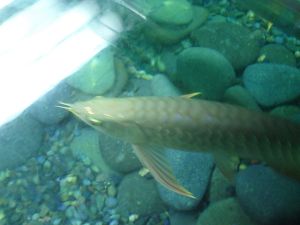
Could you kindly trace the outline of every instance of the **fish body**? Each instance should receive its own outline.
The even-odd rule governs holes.
[[[150,170],[156,179],[174,191],[189,196],[189,192],[182,188],[176,190],[176,182],[169,169],[159,152],[158,148],[173,148],[181,150],[210,152],[215,155],[221,154],[234,155],[242,158],[259,160],[265,162],[276,170],[287,175],[300,180],[300,125],[281,118],[273,117],[266,114],[247,110],[241,107],[210,101],[178,97],[147,97],[113,98],[96,97],[88,101],[67,104],[68,110],[72,112],[85,122],[99,130],[133,144],[139,158]]]

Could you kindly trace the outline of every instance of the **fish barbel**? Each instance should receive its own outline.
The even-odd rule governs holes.
[[[216,156],[226,156],[221,158],[226,159],[232,156],[263,161],[276,170],[291,177],[300,180],[300,125],[278,117],[272,117],[265,113],[250,111],[244,108],[227,104],[183,97],[140,97],[114,98],[96,97],[90,100],[70,104],[62,103],[62,107],[68,110],[85,122],[98,130],[119,138],[132,144],[135,152],[143,165],[147,167],[155,179],[168,188],[182,195],[193,197],[192,193],[187,190],[177,182],[163,155],[162,148],[172,148],[181,150],[209,152]]]

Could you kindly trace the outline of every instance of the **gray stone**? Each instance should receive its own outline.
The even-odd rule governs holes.
[[[52,125],[58,123],[62,120],[69,114],[68,111],[60,108],[56,107],[59,103],[59,101],[65,102],[69,102],[72,98],[72,93],[73,89],[68,85],[66,83],[62,82],[56,87],[38,100],[32,105],[28,108],[28,112],[36,119],[41,122],[48,125]]]
[[[164,75],[159,74],[159,75],[154,76],[154,77],[151,82],[151,87],[153,95],[158,96],[179,96],[180,94],[179,90],[172,84],[168,78]]]
[[[139,161],[133,152],[133,150],[131,146],[131,144],[125,142],[119,139],[115,138],[109,136],[104,134],[100,134],[100,141],[101,153],[106,163],[114,170],[123,173],[128,173],[133,171],[136,170],[141,167],[141,165]]]
[[[158,183],[158,189],[161,197],[164,202],[170,206],[178,210],[190,210],[196,208],[199,203],[203,198],[207,190],[214,164],[214,161],[212,155],[203,153],[196,153],[181,151],[176,151],[171,149],[167,149],[166,153],[166,157],[169,162],[175,176],[180,184],[184,186],[188,190],[193,193],[196,199],[189,198],[178,194],[166,188]]]
[[[245,88],[239,85],[236,85],[229,88],[225,91],[224,97],[224,101],[228,103],[237,105],[242,106],[249,109],[256,111],[261,111],[260,107],[259,107],[254,98]]]
[[[69,77],[66,81],[69,85],[85,93],[93,95],[102,95],[113,87],[115,81],[115,77],[114,60],[113,53],[111,48],[107,48],[103,50],[97,55],[93,58],[75,73]]]
[[[235,24],[227,22],[216,22],[214,23],[209,23],[205,26],[193,31],[192,36],[191,36],[198,46],[203,47],[211,48],[216,50],[223,54],[229,61],[236,70],[240,70],[256,60],[261,46],[262,35],[257,32],[251,32],[246,28],[240,25]]]
[[[0,170],[11,168],[21,165],[30,157],[35,154],[41,145],[43,139],[44,133],[42,125],[37,121],[31,118],[27,113],[24,113],[9,123],[5,124],[0,127]]]
[[[104,171],[112,171],[103,159],[102,156],[100,152],[99,139],[99,133],[95,130],[91,128],[83,128],[79,136],[75,136],[70,145],[70,147],[74,155],[80,159],[83,159],[87,157],[93,164],[95,166]]]
[[[176,57],[177,57],[175,53],[169,51],[169,50],[167,51],[163,51],[161,54],[161,59],[163,64],[165,68],[165,69],[164,73],[168,74],[170,76],[174,76],[174,75],[176,72]]]
[[[148,16],[156,22],[161,24],[174,25],[185,25],[191,22],[193,18],[193,10],[191,5],[188,1],[184,0],[153,0],[149,2],[154,5],[153,6],[151,11]]]
[[[292,105],[285,105],[283,106],[279,106],[271,110],[270,114],[283,117],[284,118],[291,120],[295,122],[300,123],[300,106]]]
[[[259,104],[263,106],[273,106],[290,101],[296,98],[300,95],[300,71],[296,68],[281,64],[277,64],[265,63],[263,64],[255,64],[248,66],[244,72],[243,77],[243,81],[246,88]]]
[[[118,202],[116,198],[112,197],[107,197],[105,201],[105,206],[109,208],[113,208],[117,206]]]
[[[152,96],[153,94],[151,90],[151,81],[143,79],[135,78],[131,78],[130,80],[129,78],[128,84],[126,89],[127,91],[122,94],[125,96]]]
[[[289,178],[274,172],[271,168],[259,165],[255,166],[251,166],[244,170],[238,173],[236,181],[236,190],[237,196],[242,207],[249,216],[263,225],[299,225],[300,217],[300,182]]]
[[[180,53],[177,59],[177,71],[176,80],[182,83],[186,90],[186,92],[201,92],[201,96],[207,99],[218,100],[222,98],[226,89],[232,84],[235,78],[235,73],[231,65],[225,57],[220,53],[212,49],[196,47],[192,47],[185,50]]]
[[[211,203],[219,201],[233,196],[234,192],[234,188],[232,184],[229,181],[221,172],[218,168],[215,168],[214,172],[213,173],[209,189],[209,202]]]
[[[114,58],[114,62],[115,76],[116,76],[114,84],[111,88],[104,96],[115,97],[121,94],[121,93],[125,87],[128,81],[128,74],[127,69],[122,60],[116,57]]]
[[[259,55],[264,58],[263,59],[262,62],[266,62],[280,64],[284,64],[296,67],[296,60],[295,56],[292,52],[282,45],[278,44],[268,44],[261,49]]]
[[[176,211],[172,210],[170,211],[169,212],[170,220],[170,224],[173,225],[186,225],[184,224],[191,225],[195,225],[197,221],[198,213],[195,209],[195,211],[185,211],[187,212],[181,211]]]
[[[208,10],[202,7],[197,7],[195,6],[191,9],[193,9],[193,18],[191,23],[184,27],[180,26],[174,27],[165,26],[155,23],[147,23],[145,24],[145,28],[144,30],[145,34],[149,39],[162,44],[168,45],[177,43],[182,39],[185,37],[196,28],[200,26],[207,20],[208,16]]]
[[[212,204],[203,212],[200,215],[197,222],[197,225],[223,225],[227,224],[234,225],[236,224],[241,225],[255,225],[243,211],[240,206],[238,202],[235,198],[229,198]]]
[[[105,196],[102,194],[97,193],[91,196],[92,202],[93,203],[94,203],[97,208],[98,211],[101,211],[103,208],[105,204]]]
[[[165,206],[160,198],[156,188],[155,181],[152,179],[148,179],[139,175],[138,173],[133,173],[124,177],[124,178],[120,184],[117,198],[118,200],[118,205],[117,210],[123,217],[128,218],[132,214],[137,214],[140,216],[144,216],[162,212],[165,210]]]

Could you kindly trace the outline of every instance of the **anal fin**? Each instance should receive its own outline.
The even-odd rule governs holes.
[[[163,185],[170,190],[171,190],[181,195],[192,198],[196,197],[179,183],[173,174],[171,169],[166,160],[163,153],[162,149],[158,148],[154,146],[141,146],[133,145],[133,148],[137,156],[143,165],[147,168],[148,168],[154,179]]]

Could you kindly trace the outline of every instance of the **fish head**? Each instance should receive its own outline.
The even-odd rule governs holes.
[[[60,108],[63,108],[69,111],[81,120],[94,128],[99,131],[132,143],[135,143],[139,140],[143,140],[143,133],[135,122],[126,117],[131,114],[127,103],[114,98],[96,97],[92,99],[87,101],[82,101],[76,102],[72,104],[60,102]]]

